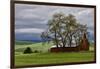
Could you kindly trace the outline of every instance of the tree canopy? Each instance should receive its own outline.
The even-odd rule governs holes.
[[[78,22],[75,16],[71,14],[66,15],[62,13],[55,13],[50,20],[49,19],[47,26],[48,24],[48,28],[47,31],[43,32],[42,32],[41,36],[43,40],[48,41],[52,41],[58,48],[58,46],[62,47],[66,47],[66,45],[70,47],[72,46],[73,42],[72,41],[74,40],[77,47],[79,45],[81,40],[84,33],[87,33],[87,26],[79,23]]]

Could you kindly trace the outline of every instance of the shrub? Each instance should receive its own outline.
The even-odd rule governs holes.
[[[29,47],[27,47],[24,51],[23,53],[26,54],[33,53],[31,48]]]
[[[34,53],[38,53],[40,51],[36,50],[35,49]]]

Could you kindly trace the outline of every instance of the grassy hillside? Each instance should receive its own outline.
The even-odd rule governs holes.
[[[50,47],[54,44],[50,43],[47,43],[43,44],[42,42],[38,43],[33,43],[35,42],[31,43],[33,42],[29,42],[25,43],[23,42],[18,43],[18,40],[15,46],[15,52],[16,54],[21,53],[19,54],[23,53],[24,50],[28,47],[29,47],[33,50],[32,51],[38,50],[36,51],[47,52],[49,51],[47,50],[51,48]]]
[[[93,61],[94,59],[94,55],[93,48],[94,50],[93,46],[90,46],[90,50],[91,50],[93,51],[83,52],[77,52],[63,53],[52,53],[48,52],[48,48],[49,50],[50,48],[53,44],[51,43],[47,43],[43,45],[42,42],[38,43],[30,42],[26,42],[20,41],[22,42],[18,41],[20,42],[17,41],[15,47],[15,64],[16,66],[31,65],[46,64],[54,64],[58,63],[71,62],[80,62]],[[38,50],[39,52],[40,53],[25,54],[23,54],[23,51],[28,47],[29,47],[33,50],[32,51]]]

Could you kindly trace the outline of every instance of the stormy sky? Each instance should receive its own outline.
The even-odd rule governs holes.
[[[40,36],[41,32],[45,31],[47,28],[47,24],[49,19],[53,17],[51,16],[55,13],[57,13],[61,12],[65,14],[65,15],[72,14],[75,16],[76,16],[77,19],[79,23],[83,24],[87,24],[88,29],[88,33],[89,31],[92,35],[93,37],[94,31],[94,10],[93,8],[89,8],[75,7],[71,7],[55,6],[40,5],[36,5],[22,4],[16,4],[15,7],[15,37],[17,41],[17,39],[21,40],[25,40],[24,39],[26,40],[39,39],[40,39]]]

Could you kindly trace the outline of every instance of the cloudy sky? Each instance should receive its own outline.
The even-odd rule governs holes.
[[[15,7],[15,37],[17,41],[17,39],[22,40],[29,40],[36,39],[40,39],[40,36],[41,32],[45,31],[47,29],[47,25],[45,24],[47,24],[49,19],[51,18],[54,13],[57,13],[62,12],[66,15],[71,14],[75,15],[78,21],[79,22],[83,24],[87,24],[88,28],[88,33],[89,31],[92,35],[93,34],[94,24],[94,9],[92,8],[84,8],[80,7],[82,8],[76,7],[69,7],[57,6],[53,6],[37,5],[21,4],[16,4]]]

